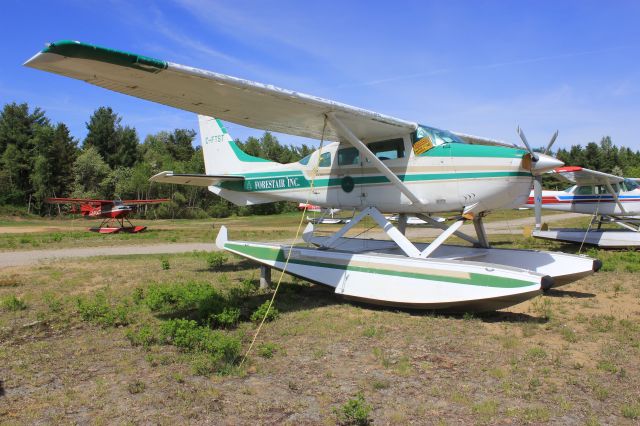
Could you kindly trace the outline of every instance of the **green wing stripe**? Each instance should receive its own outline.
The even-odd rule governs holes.
[[[298,259],[292,257],[289,261],[289,263],[302,265],[354,271],[409,278],[426,279],[461,284],[500,288],[514,288],[527,287],[535,284],[534,282],[474,273],[471,273],[469,278],[462,278],[450,276],[400,271],[389,269],[364,267]],[[239,252],[248,256],[267,261],[286,262],[286,250],[274,248],[253,246],[249,246],[227,242],[225,248]]]
[[[124,66],[150,72],[156,72],[166,69],[168,65],[167,62],[153,58],[136,54],[83,43],[69,40],[62,40],[48,45],[42,52],[45,53],[52,53],[67,57],[74,58],[92,60],[110,63],[115,65]]]

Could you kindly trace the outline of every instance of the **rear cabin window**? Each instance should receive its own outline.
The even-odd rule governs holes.
[[[319,167],[330,167],[331,165],[331,155],[330,151],[325,153],[321,154],[320,158]],[[307,155],[298,162],[303,165],[308,165],[309,161],[310,161],[311,155]]]
[[[404,156],[404,142],[402,138],[401,138],[387,140],[369,143],[368,147],[373,153],[376,157],[383,161],[392,159],[403,158]]]
[[[311,155],[308,155],[306,156],[300,160],[299,161],[300,164],[304,165],[308,165],[308,163],[310,159]]]
[[[338,150],[338,165],[342,166],[347,165],[360,165],[359,151],[355,148],[351,147],[352,148],[344,148]]]

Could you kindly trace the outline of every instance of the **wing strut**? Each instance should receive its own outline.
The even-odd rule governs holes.
[[[605,185],[612,195],[612,196],[623,214],[627,214],[627,213],[619,199],[618,195],[614,190],[611,184],[608,180],[605,180]]]
[[[360,140],[343,124],[341,120],[337,118],[333,112],[329,112],[326,116],[338,134],[344,138],[367,158],[372,165],[379,171],[407,197],[414,204],[425,204],[378,158],[374,155],[364,143]]]

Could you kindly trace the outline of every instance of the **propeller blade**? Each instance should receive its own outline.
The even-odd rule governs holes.
[[[558,130],[556,130],[551,139],[544,152],[544,154],[549,154],[552,146],[555,142],[557,138],[558,134]]]
[[[524,133],[520,127],[518,126],[517,128],[517,132],[528,151],[531,153],[532,161],[537,162],[539,158],[537,154],[533,151]]]
[[[541,212],[542,208],[542,175],[536,175],[534,178],[534,203],[535,225],[535,229],[540,229],[542,224]]]

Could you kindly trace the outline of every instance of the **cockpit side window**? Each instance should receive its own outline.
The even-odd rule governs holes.
[[[592,186],[578,186],[574,192],[577,195],[593,195],[594,191],[594,187]]]
[[[368,147],[376,157],[383,161],[392,159],[403,158],[404,156],[404,140],[401,138],[387,140],[369,143]]]
[[[347,165],[360,165],[359,151],[353,147],[348,148],[338,149],[338,165],[342,166]]]

